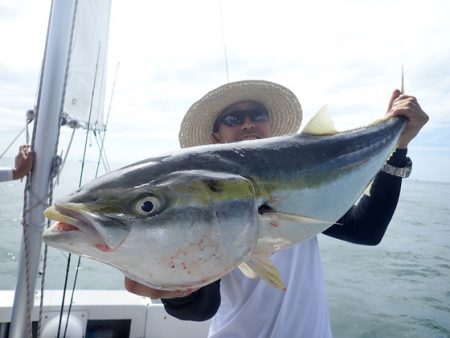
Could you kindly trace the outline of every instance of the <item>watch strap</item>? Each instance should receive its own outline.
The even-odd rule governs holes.
[[[398,167],[385,163],[381,169],[381,171],[394,176],[405,178],[409,177],[412,170],[412,162],[410,158],[406,156],[406,163],[404,167]]]

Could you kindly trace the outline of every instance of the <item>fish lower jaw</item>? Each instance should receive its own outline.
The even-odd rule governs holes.
[[[86,228],[88,229],[91,227],[85,226],[80,226],[79,222],[68,223],[61,221],[55,223],[48,229],[51,229],[55,234],[58,233],[77,232],[83,233],[84,235],[94,237],[98,237],[97,234],[92,231],[86,231],[85,227]]]
[[[71,224],[66,223],[62,222],[59,222],[54,225],[54,228],[62,232],[69,231],[79,231],[81,230],[77,227]]]
[[[81,243],[85,246],[88,242],[91,247],[102,252],[109,252],[113,250],[96,234],[86,232],[74,225],[61,222],[58,222],[54,224],[43,233],[43,238],[46,243],[64,250],[68,250],[65,243],[70,243],[70,245],[76,245],[76,243]]]

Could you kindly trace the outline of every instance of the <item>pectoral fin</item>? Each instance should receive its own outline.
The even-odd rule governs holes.
[[[276,267],[272,263],[269,257],[256,256],[252,256],[239,266],[239,268],[248,278],[254,278],[258,276],[274,287],[279,289],[286,290],[286,288]]]
[[[259,216],[260,226],[260,230],[258,244],[256,252],[257,254],[262,253],[267,254],[308,239],[320,233],[336,222],[326,220],[322,220],[309,217],[276,211],[267,211]]]

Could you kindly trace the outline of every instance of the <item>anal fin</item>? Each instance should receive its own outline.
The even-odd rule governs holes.
[[[247,277],[252,278],[258,276],[274,287],[285,291],[286,288],[277,269],[272,263],[269,257],[252,256],[239,266],[239,268]]]

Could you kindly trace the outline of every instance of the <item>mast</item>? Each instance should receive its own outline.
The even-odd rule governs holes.
[[[34,298],[36,279],[38,271],[42,242],[42,233],[46,224],[43,212],[47,205],[48,193],[52,166],[58,143],[60,117],[63,106],[64,88],[67,64],[70,52],[72,25],[75,13],[75,9],[77,0],[53,0],[47,38],[45,57],[37,110],[37,118],[35,126],[35,138],[32,146],[35,152],[35,163],[30,179],[30,190],[33,192],[26,195],[26,203],[29,209],[24,215],[23,223],[26,230],[22,241],[17,282],[13,307],[9,338],[15,338],[30,337],[31,319]]]

